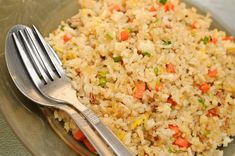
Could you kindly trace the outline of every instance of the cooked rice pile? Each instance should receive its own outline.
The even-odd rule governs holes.
[[[232,37],[226,36],[225,32],[209,28],[212,21],[209,16],[205,16],[198,14],[195,8],[186,9],[185,4],[175,0],[102,0],[98,1],[92,0],[81,1],[79,13],[61,24],[58,29],[51,33],[47,39],[52,46],[57,52],[69,77],[71,78],[73,87],[77,90],[78,99],[99,115],[102,120],[120,139],[134,153],[141,156],[155,155],[159,156],[178,155],[195,155],[200,156],[223,155],[223,151],[215,150],[219,145],[226,146],[233,140],[229,136],[235,136],[235,45]],[[69,130],[75,131],[76,127],[63,112],[56,111],[54,115],[67,121],[65,127]]]

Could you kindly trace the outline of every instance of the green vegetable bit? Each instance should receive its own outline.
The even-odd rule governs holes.
[[[99,86],[104,87],[105,87],[107,82],[106,77],[100,77],[99,80]]]
[[[160,0],[158,1],[162,4],[166,4],[168,0]]]
[[[205,104],[205,99],[201,98],[197,100],[199,101],[198,102],[202,104]]]
[[[155,23],[160,23],[161,21],[160,17],[159,19],[158,17],[155,21]]]
[[[168,150],[169,153],[175,153],[175,150],[171,147],[169,147]]]
[[[113,40],[113,39],[112,35],[108,34],[105,35],[105,36],[107,40]]]
[[[144,52],[143,55],[144,56],[150,57],[152,55],[148,52]]]
[[[132,28],[128,28],[128,32],[131,33],[133,31]]]
[[[159,73],[159,70],[156,66],[154,69],[154,72],[157,77]]]
[[[120,56],[116,56],[118,57],[113,57],[114,62],[118,62],[122,61],[122,57]]]
[[[60,27],[61,32],[62,31],[64,31],[64,27],[66,26],[62,25]]]
[[[169,40],[161,40],[163,41],[163,45],[169,45],[173,43]]]
[[[199,98],[198,101],[200,103],[204,106],[203,107],[207,108],[207,105],[205,103],[205,99],[201,98]]]
[[[97,75],[99,76],[97,77],[103,78],[101,77],[105,78],[107,74],[107,71],[99,71]]]
[[[172,147],[169,147],[168,150],[169,153],[181,153],[185,151],[179,150],[177,150]]]
[[[211,40],[212,39],[211,36],[205,36],[202,40],[205,45],[208,44]]]
[[[208,136],[211,132],[207,130],[205,132],[204,131],[202,135],[206,137],[208,137]]]

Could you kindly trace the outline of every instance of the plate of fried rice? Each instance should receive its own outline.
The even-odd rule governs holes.
[[[225,156],[223,149],[234,144],[233,139],[235,133],[235,38],[221,27],[214,27],[216,17],[209,14],[206,9],[202,12],[188,4],[188,1],[170,0],[79,0],[79,10],[75,15],[61,22],[46,38],[48,42],[57,53],[70,80],[73,87],[77,92],[77,99],[96,113],[107,127],[109,127],[120,140],[135,155],[144,156]],[[64,112],[52,109],[55,119],[61,122],[65,131],[79,141],[80,131],[74,122]],[[92,146],[83,142],[91,152],[95,152]]]
[[[61,60],[73,86],[77,91],[77,96],[80,101],[94,111],[102,120],[135,155],[178,155],[182,156],[205,155],[223,155],[223,152],[216,148],[220,146],[226,147],[232,141],[235,134],[235,50],[234,37],[228,35],[223,31],[211,27],[212,20],[209,14],[205,15],[199,14],[195,8],[187,8],[185,3],[178,0],[121,0],[117,1],[105,0],[100,1],[90,0],[80,2],[81,8],[77,14],[66,21],[62,21],[58,28],[49,35],[47,40],[56,51]],[[75,134],[76,127],[72,121],[68,119],[63,112],[55,111],[54,116],[60,120],[65,120],[64,128]]]

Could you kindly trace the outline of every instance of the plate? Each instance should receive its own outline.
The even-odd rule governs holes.
[[[2,34],[0,37],[0,95],[1,99],[0,104],[0,109],[11,127],[15,133],[24,144],[34,155],[45,156],[49,155],[58,156],[65,156],[63,155],[75,156],[77,152],[83,155],[91,155],[84,147],[73,140],[71,136],[67,135],[63,130],[59,122],[53,119],[53,113],[48,109],[42,109],[24,97],[17,89],[14,85],[8,73],[4,57],[4,42],[6,34],[10,27],[16,24],[25,24],[30,26],[32,24],[36,25],[43,34],[46,35],[51,31],[56,28],[60,21],[70,17],[78,12],[77,0],[52,0],[48,1],[46,0],[42,1],[34,0],[0,0],[0,30]],[[208,0],[184,0],[190,5],[200,9],[203,12],[210,12],[215,20],[212,26],[224,30],[230,34],[235,36],[235,20],[233,16],[235,13],[235,0],[220,1]],[[235,142],[231,142],[228,147],[223,149],[226,156],[232,156],[235,152]]]

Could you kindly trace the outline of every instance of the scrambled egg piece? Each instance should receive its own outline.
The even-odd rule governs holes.
[[[66,60],[71,60],[76,58],[76,53],[72,51],[68,51],[70,52],[67,52],[65,58],[66,56]]]
[[[140,116],[135,120],[134,121],[131,125],[131,129],[134,129],[142,124],[149,118],[149,114],[146,113]]]
[[[235,78],[231,75],[232,76],[227,76],[227,77],[224,82],[223,85],[223,89],[227,91],[233,93],[231,94],[235,95],[235,86],[234,81],[235,83]]]
[[[117,137],[122,141],[124,139],[125,135],[125,131],[119,129],[117,133]]]
[[[228,54],[235,54],[235,43],[231,42],[227,43],[224,45],[226,49]]]

